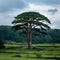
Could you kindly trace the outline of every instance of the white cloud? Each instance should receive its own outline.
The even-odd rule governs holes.
[[[26,12],[26,11],[35,11],[40,13],[46,16],[46,17],[48,17],[50,20],[52,24],[51,24],[51,28],[60,28],[59,26],[60,26],[60,20],[59,19],[60,19],[60,5],[55,5],[55,6],[54,5],[46,5],[46,4],[43,4],[41,5],[41,4],[39,5],[39,4],[34,4],[34,3],[31,3],[24,0],[23,0],[25,2],[25,4],[27,4],[27,7],[24,7],[24,9],[20,9],[20,7],[18,9],[16,5],[14,7],[11,8],[15,8],[12,11],[9,9],[10,10],[9,12],[6,10],[6,12],[0,12],[0,25],[11,25],[11,23],[12,22],[15,16],[23,12]],[[52,15],[47,11],[51,9],[57,9],[58,11],[56,13]],[[1,8],[1,4],[0,4],[0,8]],[[2,4],[2,6],[4,6],[4,4]],[[7,6],[5,6],[7,8]],[[2,0],[1,0],[2,1]],[[7,0],[6,1],[7,1]],[[11,0],[12,1],[12,0]],[[17,1],[17,0],[16,1]],[[18,0],[19,1],[19,0]],[[22,0],[21,0],[22,1]],[[13,1],[14,2],[14,1]],[[1,2],[0,3],[1,3]],[[17,3],[18,4],[18,3]],[[13,6],[13,5],[12,6]],[[9,6],[8,6],[9,7]],[[11,7],[11,6],[10,6]],[[16,7],[15,7],[16,6]],[[3,8],[3,7],[2,7]]]
[[[46,5],[40,5],[32,4],[30,3],[28,7],[28,8],[23,9],[21,12],[30,11],[35,11],[40,13],[44,15],[49,18],[49,19],[51,22],[51,28],[60,28],[59,25],[60,27],[60,20],[59,22],[60,16],[59,12],[60,14],[60,6],[58,5],[54,6]],[[58,11],[54,14],[52,15],[47,11],[51,9],[57,9]]]
[[[55,29],[56,28],[60,29],[60,16],[59,12],[60,14],[60,9],[58,9],[58,12],[56,14],[52,15],[50,19],[51,19],[52,23],[51,27],[53,28],[53,25]]]
[[[52,5],[50,6],[55,5],[60,5],[60,0],[23,0],[29,3],[40,5],[44,4],[47,5]]]

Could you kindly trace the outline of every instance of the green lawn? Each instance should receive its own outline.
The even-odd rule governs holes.
[[[2,49],[0,49],[0,60],[58,60],[56,59],[60,60],[60,44],[33,44],[33,50],[31,50],[31,51],[27,49],[27,45],[26,44],[16,43],[14,44],[5,44],[6,48]]]

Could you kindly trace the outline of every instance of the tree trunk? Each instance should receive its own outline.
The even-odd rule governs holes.
[[[31,50],[32,50],[32,32],[29,32],[29,35],[28,40],[29,38],[28,43],[28,49]]]
[[[32,50],[32,34],[31,27],[32,29],[31,25],[31,23],[28,27],[28,49],[31,50]]]

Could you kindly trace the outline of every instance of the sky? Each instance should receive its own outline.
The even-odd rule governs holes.
[[[17,15],[22,13],[23,12],[29,11],[27,12],[31,11],[38,12],[41,14],[46,15],[44,16],[49,17],[47,18],[51,21],[51,25],[50,25],[52,29],[60,29],[60,0],[0,0],[0,25],[11,25],[12,21],[13,21],[15,16],[17,16]]]

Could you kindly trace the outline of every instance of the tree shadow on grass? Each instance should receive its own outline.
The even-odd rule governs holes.
[[[60,50],[56,48],[59,48],[60,47],[50,46],[37,46],[32,48],[34,49],[32,50],[39,51],[45,50],[50,51],[55,51],[55,49],[56,49],[58,50],[56,51],[60,51]]]
[[[60,60],[60,57],[27,57],[25,58],[30,58],[41,59],[49,59]]]
[[[60,57],[55,56],[53,57],[47,57],[49,56],[45,57],[38,53],[39,54],[34,54],[35,56],[34,57],[29,55],[28,53],[26,58],[30,58],[41,59],[49,59],[60,60]]]
[[[5,49],[7,50],[11,50],[12,49],[13,50],[18,49],[22,49],[24,47],[22,46],[19,47],[19,46],[15,47],[9,47]]]
[[[19,58],[23,56],[16,54],[11,57],[19,57]]]
[[[23,47],[21,46],[19,47],[9,47],[2,49],[0,49],[0,53],[12,54],[20,54],[21,53],[20,49],[21,51]]]

